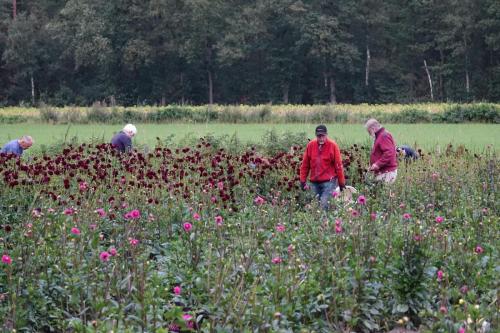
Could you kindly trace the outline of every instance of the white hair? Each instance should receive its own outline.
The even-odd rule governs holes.
[[[376,119],[372,118],[365,123],[365,128],[368,129],[374,128],[376,130],[380,128],[381,126],[379,122]]]
[[[123,131],[123,132],[128,133],[134,135],[136,135],[137,131],[137,128],[132,124],[128,124],[124,126]]]

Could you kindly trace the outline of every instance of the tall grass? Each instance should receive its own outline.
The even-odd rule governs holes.
[[[0,123],[34,122],[57,123],[95,123],[116,124],[126,122],[161,123],[177,121],[182,122],[204,123],[208,122],[243,123],[362,123],[372,116],[384,122],[399,123],[452,123],[473,122],[500,123],[500,105],[487,103],[465,104],[442,104],[411,104],[407,105],[399,104],[372,105],[368,104],[352,105],[345,104],[331,105],[234,105],[192,106],[171,105],[163,107],[105,107],[97,105],[90,107],[68,107],[58,108],[47,106],[36,108],[9,107],[0,109]]]

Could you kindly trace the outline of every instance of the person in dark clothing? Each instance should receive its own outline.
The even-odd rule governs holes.
[[[136,136],[137,130],[135,126],[131,124],[127,124],[123,129],[123,130],[114,135],[111,141],[112,146],[116,149],[121,152],[129,152],[132,148],[132,137]]]
[[[404,145],[397,147],[397,151],[400,156],[404,157],[404,160],[408,162],[409,161],[415,160],[419,158],[419,156],[417,152],[412,148],[411,147],[406,145]]]

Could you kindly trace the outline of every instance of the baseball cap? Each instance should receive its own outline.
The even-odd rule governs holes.
[[[318,125],[315,130],[315,133],[316,135],[327,134],[327,129],[325,125]]]

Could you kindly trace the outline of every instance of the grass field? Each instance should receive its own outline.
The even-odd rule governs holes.
[[[471,149],[481,150],[488,145],[493,145],[496,150],[500,141],[500,125],[485,124],[389,124],[385,126],[392,132],[398,144],[407,144],[419,146],[428,149],[452,143],[456,145],[462,144]],[[157,136],[163,139],[173,135],[173,141],[180,142],[188,136],[199,137],[209,134],[217,136],[228,135],[235,135],[244,142],[260,142],[266,132],[273,129],[279,134],[287,132],[306,132],[309,137],[313,136],[315,124],[205,124],[137,124],[138,134],[134,140],[137,145],[143,144],[154,145]],[[4,143],[11,139],[27,134],[33,136],[36,142],[33,151],[42,145],[50,145],[62,141],[67,133],[67,140],[76,136],[80,142],[93,140],[102,141],[109,141],[113,134],[121,129],[121,126],[111,125],[69,125],[27,124],[13,124],[11,125],[0,125],[0,143]],[[342,144],[361,143],[368,142],[369,138],[363,126],[350,124],[328,124],[330,136]]]

